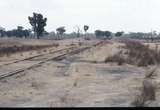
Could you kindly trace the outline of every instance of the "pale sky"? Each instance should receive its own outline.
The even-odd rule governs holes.
[[[5,27],[7,30],[10,29],[16,28],[18,25],[23,26],[26,28],[31,28],[31,27],[28,20],[28,16],[32,16],[32,13],[35,12],[41,13],[46,17],[48,18],[47,25],[45,29],[48,31],[55,31],[57,27],[64,26],[66,26],[67,32],[71,32],[75,30],[74,27],[77,25],[81,26],[82,29],[84,24],[85,25],[89,25],[90,27],[89,32],[93,32],[97,29],[105,30],[109,30],[113,32],[120,31],[122,30],[127,32],[132,31],[136,32],[139,31],[148,32],[152,30],[150,29],[160,32],[160,0],[0,0],[0,26]]]

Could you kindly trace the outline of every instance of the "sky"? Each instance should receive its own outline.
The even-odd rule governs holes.
[[[105,30],[109,30],[113,32],[120,31],[131,32],[150,32],[151,30],[155,30],[160,33],[160,0],[0,0],[0,26],[6,28],[6,30],[9,30],[17,27],[18,26],[22,26],[26,28],[31,28],[31,27],[28,20],[28,16],[32,16],[33,12],[41,13],[42,14],[46,17],[48,18],[47,25],[45,28],[48,32],[55,31],[57,27],[65,26],[67,31],[68,32],[72,32],[76,30],[76,26],[79,26],[82,30],[84,25],[89,25],[90,27],[89,32],[93,32],[98,29]]]

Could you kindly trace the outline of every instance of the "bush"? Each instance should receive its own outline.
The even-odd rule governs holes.
[[[139,42],[133,41],[127,41],[126,43],[125,41],[126,47],[126,49],[129,50],[128,57],[128,59],[135,59],[135,61],[133,62],[129,62],[133,64],[133,63],[137,63],[138,66],[145,66],[159,64],[160,62],[160,52],[158,51],[153,50],[149,48],[150,47],[144,45]]]
[[[155,101],[156,99],[156,87],[157,89],[156,85],[157,86],[154,82],[153,84],[153,77],[156,73],[156,69],[158,68],[153,68],[153,70],[149,71],[146,75],[145,79],[144,79],[142,84],[141,91],[140,90],[138,96],[137,94],[134,100],[131,104],[132,105],[138,107],[142,107],[147,106],[146,102],[149,101]]]
[[[105,62],[118,62],[119,66],[120,65],[124,63],[132,64],[135,65],[140,66],[144,66],[153,65],[160,64],[160,53],[159,51],[150,49],[149,46],[146,46],[137,41],[133,41],[127,40],[122,42],[125,43],[125,46],[121,47],[124,48],[126,51],[122,54],[123,53],[118,53],[114,55],[107,58],[106,58]]]
[[[91,40],[91,38],[87,37],[83,38],[86,40]]]
[[[118,53],[105,59],[105,63],[112,62],[117,62],[119,64],[117,65],[122,65],[126,62],[125,59],[121,54],[121,52],[118,52]]]
[[[58,46],[59,48],[59,44],[58,43],[54,43],[53,46],[57,48]]]

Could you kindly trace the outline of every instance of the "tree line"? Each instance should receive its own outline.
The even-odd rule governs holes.
[[[9,37],[17,37],[21,38],[23,37],[28,38],[26,37],[32,36],[36,37],[38,39],[43,36],[49,35],[50,33],[45,30],[45,26],[47,26],[47,18],[43,17],[43,15],[38,13],[33,13],[33,16],[29,16],[28,19],[29,22],[32,28],[33,29],[23,29],[25,28],[21,26],[17,26],[17,29],[10,30],[6,31],[4,28],[0,28],[0,37],[8,36]],[[112,32],[107,30],[105,31],[99,30],[95,30],[95,33],[94,33],[97,38],[107,38],[109,39],[113,37],[113,36],[117,37],[124,36],[135,38],[142,38],[146,36],[151,36],[155,34],[147,33],[140,33],[142,32],[135,33],[131,32],[133,33],[126,34],[122,31],[116,32],[117,33],[112,33]],[[62,39],[64,34],[66,31],[65,26],[60,26],[62,27],[58,27],[56,30],[57,39]],[[82,32],[79,26],[76,27],[76,32],[74,32],[76,37],[80,37]],[[90,27],[88,25],[84,25],[83,29],[85,33],[84,36],[85,38]],[[73,33],[70,34],[73,35]]]

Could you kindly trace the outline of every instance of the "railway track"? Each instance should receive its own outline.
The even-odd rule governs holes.
[[[70,49],[74,48],[76,47],[68,47],[70,48],[60,49],[46,54],[42,54],[30,57],[24,59],[18,60],[4,64],[0,65],[0,68],[4,66],[10,65],[15,63],[19,63],[20,62],[29,60],[40,57],[47,55],[54,54],[58,52],[59,52]]]
[[[41,65],[49,61],[55,60],[58,61],[56,60],[61,60],[68,56],[69,55],[74,55],[84,51],[93,48],[91,47],[95,47],[104,43],[103,41],[100,42],[95,44],[91,46],[83,47],[79,48],[77,47],[73,47],[65,49],[58,50],[53,52],[49,54],[45,54],[32,57],[21,60],[20,60],[13,62],[2,65],[0,67],[5,66],[7,66],[13,64],[22,63],[24,61],[28,61],[32,59],[48,55],[52,55],[52,56],[48,58],[38,62],[38,63],[33,64],[27,67],[22,68],[18,69],[17,69],[13,71],[6,72],[2,74],[0,74],[0,80],[14,75],[19,74],[25,71],[38,67],[43,66]]]

